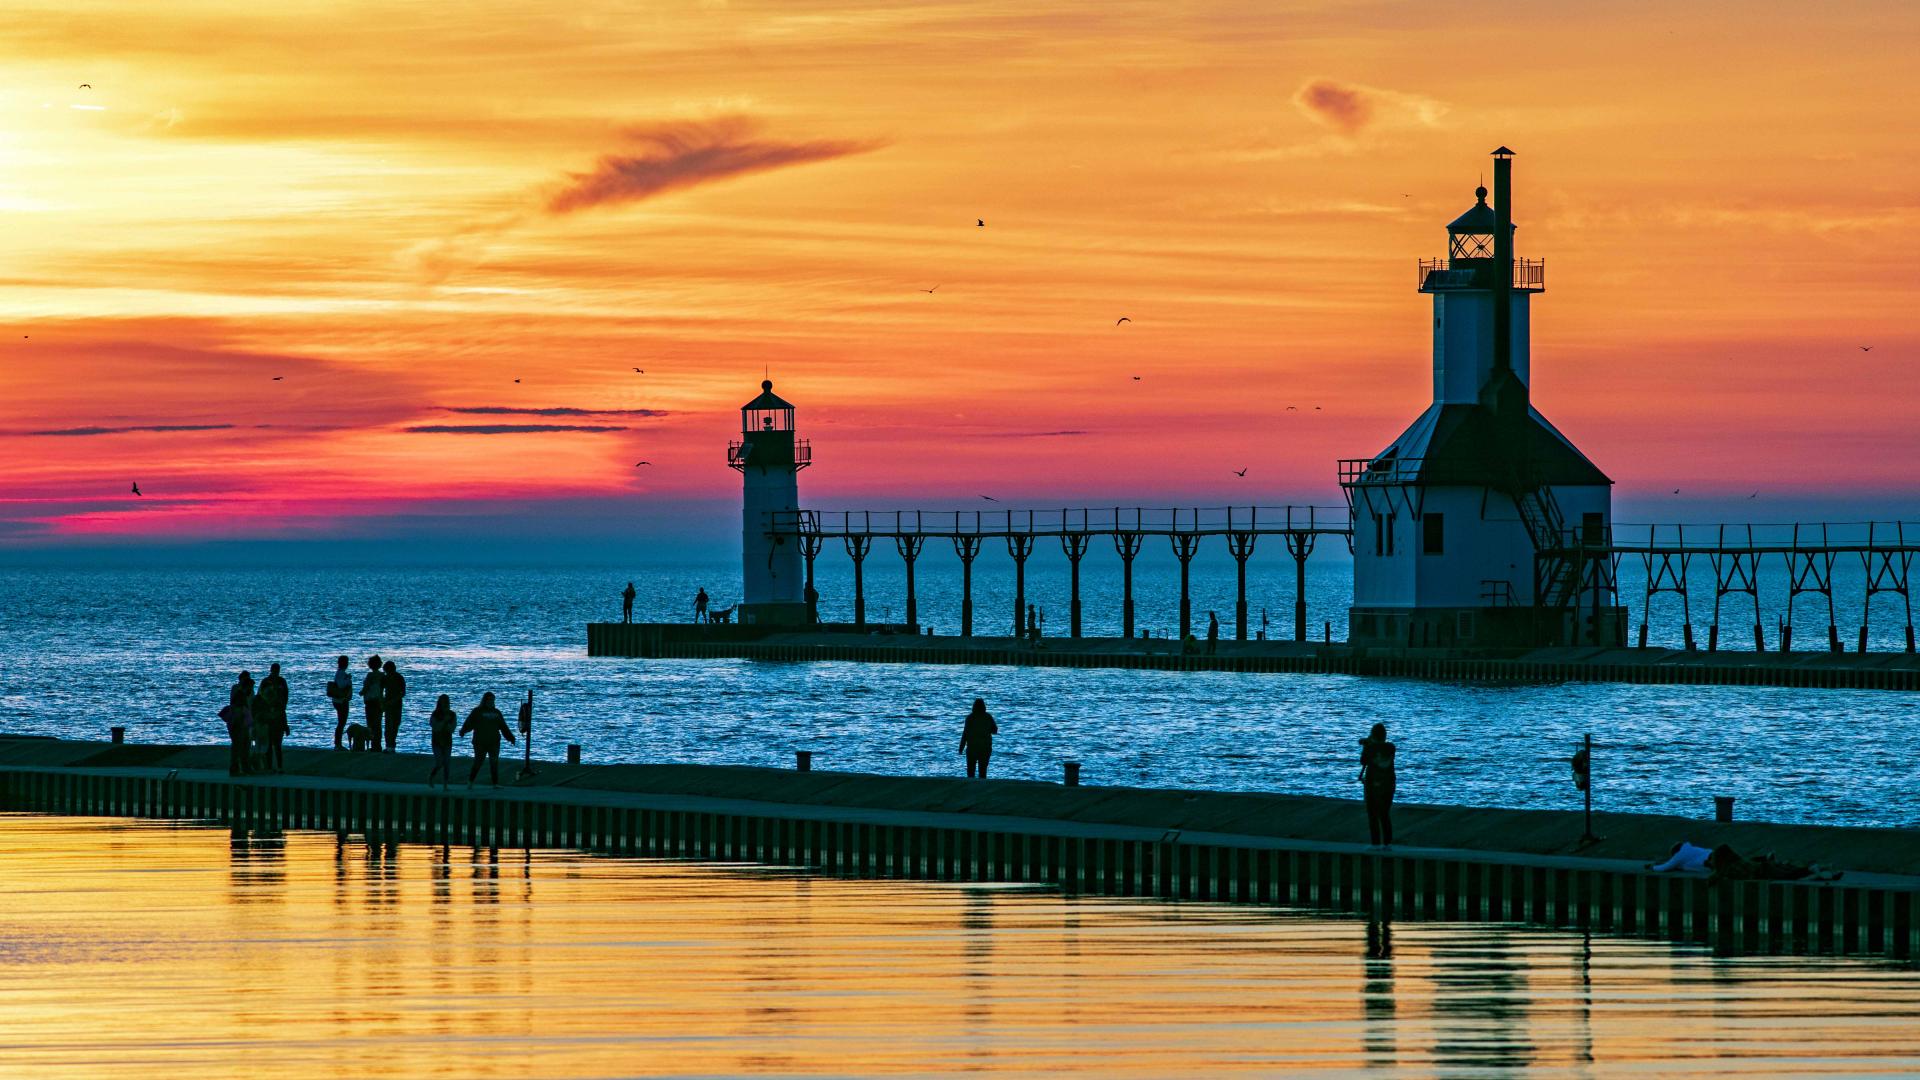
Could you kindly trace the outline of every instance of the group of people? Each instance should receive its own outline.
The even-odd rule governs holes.
[[[289,686],[277,662],[256,685],[250,671],[240,671],[219,716],[226,725],[230,749],[229,772],[233,776],[284,771],[284,741],[290,730],[288,723]],[[394,662],[372,655],[357,690],[365,712],[363,722],[351,721],[351,705],[356,692],[350,656],[339,655],[334,676],[326,684],[326,694],[336,710],[335,750],[396,752],[407,691],[406,681]],[[472,737],[473,759],[467,786],[472,787],[484,765],[489,765],[492,785],[499,786],[499,758],[502,742],[517,743],[514,730],[496,704],[495,694],[487,691],[462,723],[447,694],[439,695],[428,721],[434,764],[426,783],[449,787],[452,776],[451,756],[456,735]],[[533,694],[529,691],[519,710],[518,729],[524,735],[532,734]]]

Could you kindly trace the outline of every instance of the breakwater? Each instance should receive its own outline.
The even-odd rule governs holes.
[[[1510,654],[1355,647],[1340,643],[1221,641],[1210,654],[1203,643],[1190,649],[1166,639],[1047,638],[1037,644],[1008,638],[940,637],[893,632],[851,633],[844,630],[770,634],[737,627],[595,623],[587,627],[588,656],[654,659],[744,659],[783,662],[823,661],[1316,674],[1413,678],[1446,681],[1541,682],[1585,681],[1642,684],[1739,685],[1826,689],[1920,690],[1920,656],[1904,653],[1757,652],[1579,647],[1545,648]]]
[[[1581,846],[1578,814],[1409,805],[1397,813],[1404,846],[1382,853],[1355,842],[1364,821],[1356,804],[1337,799],[774,770],[734,767],[539,763],[539,775],[507,789],[439,792],[417,783],[429,766],[424,756],[290,750],[287,774],[236,778],[225,776],[223,749],[0,738],[0,810],[210,820],[250,829],[317,829],[437,843],[575,848],[612,854],[786,865],[838,874],[949,881],[1027,882],[1092,894],[1318,908],[1385,920],[1439,919],[1522,923],[1708,944],[1727,952],[1817,951],[1914,957],[1920,949],[1920,847],[1912,830],[1705,822],[1645,815],[1596,815],[1597,844]],[[1838,883],[1711,882],[1703,876],[1651,874],[1641,864],[1681,838],[1806,861],[1816,857],[1847,872]]]

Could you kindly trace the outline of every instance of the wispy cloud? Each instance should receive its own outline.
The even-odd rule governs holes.
[[[119,426],[115,427],[91,426],[30,431],[23,433],[30,436],[49,437],[84,437],[139,433],[167,433],[212,431],[233,429],[235,424],[174,424]]]
[[[656,418],[670,415],[666,410],[650,409],[593,409],[574,407],[555,407],[533,408],[486,406],[453,407],[443,406],[442,411],[458,414],[472,415],[567,417],[597,417]]]
[[[885,144],[874,140],[816,140],[793,142],[761,137],[757,120],[734,116],[701,121],[685,121],[630,128],[624,133],[632,149],[603,155],[588,172],[570,174],[568,183],[546,200],[544,208],[549,214],[567,214],[599,206],[623,204],[709,182],[790,166],[869,152]]]
[[[521,424],[487,424],[465,425],[437,424],[409,426],[403,430],[410,433],[476,435],[503,435],[566,432],[605,433],[629,430],[623,426],[601,425]]]
[[[1309,81],[1298,89],[1292,99],[1295,108],[1314,122],[1350,137],[1372,127],[1437,127],[1448,108],[1444,103],[1424,96],[1321,78]]]

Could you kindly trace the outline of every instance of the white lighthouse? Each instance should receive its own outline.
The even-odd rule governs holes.
[[[774,531],[776,520],[792,524],[798,511],[797,473],[811,463],[810,443],[795,436],[795,407],[773,393],[771,380],[761,383],[762,393],[742,407],[742,438],[729,444],[728,463],[743,476],[743,595],[738,614],[740,622],[754,624],[798,624],[808,622],[802,554],[794,537]]]
[[[1495,150],[1493,206],[1478,187],[1475,205],[1448,225],[1447,257],[1419,262],[1419,290],[1433,297],[1433,403],[1388,448],[1371,458],[1343,461],[1341,479],[1353,515],[1354,593],[1349,637],[1355,644],[1403,647],[1489,647],[1623,642],[1624,620],[1615,598],[1612,561],[1602,552],[1585,550],[1611,536],[1610,480],[1530,404],[1529,299],[1544,289],[1544,261],[1514,258],[1510,149]]]

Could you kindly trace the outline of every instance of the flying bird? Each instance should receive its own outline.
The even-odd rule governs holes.
[[[517,378],[512,381],[516,384],[520,384],[522,380],[518,378]]]
[[[1120,317],[1115,324],[1117,326],[1123,323],[1131,322],[1130,317]]]
[[[274,376],[271,381],[283,381],[284,376]]]
[[[984,494],[980,496],[983,500],[993,502],[997,502],[1000,501],[991,496],[985,495]]]
[[[1873,347],[1871,346],[1860,346],[1861,352],[1870,352]]]
[[[1314,406],[1314,411],[1323,411],[1321,406],[1318,405]]]
[[[1749,500],[1757,498],[1758,492],[1756,491],[1749,495]]]
[[[977,219],[977,227],[984,227],[985,224],[983,219]]]
[[[1238,470],[1234,470],[1234,474],[1239,477],[1245,477],[1248,470],[1247,468],[1242,468]]]
[[[1285,411],[1297,411],[1297,406],[1290,405],[1285,408]]]
[[[1131,376],[1132,381],[1141,381],[1143,376],[1136,375]]]
[[[1677,495],[1681,493],[1679,489],[1673,489],[1671,494]]]
[[[631,370],[636,373],[640,373],[645,374],[644,370],[636,367]]]
[[[92,89],[91,85],[87,83],[79,84],[79,89]]]
[[[637,468],[643,466],[652,466],[651,462],[647,460],[643,460],[636,463],[635,467]]]
[[[919,290],[925,293],[930,294],[934,293],[941,285],[937,285],[929,289]]]
[[[133,482],[131,490],[132,494],[136,496],[142,496],[143,493],[141,492],[137,482]]]

